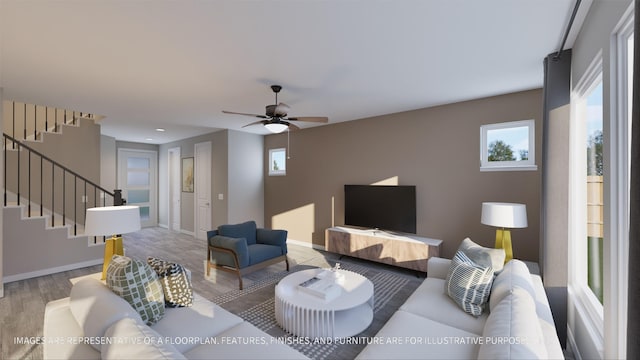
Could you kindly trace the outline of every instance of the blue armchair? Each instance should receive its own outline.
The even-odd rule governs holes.
[[[286,230],[275,230],[258,228],[253,220],[239,224],[219,226],[217,230],[207,231],[208,244],[207,267],[207,276],[209,276],[211,268],[237,274],[239,281],[239,290],[243,289],[242,276],[281,261],[285,261],[287,271],[289,271],[286,240],[288,234]]]

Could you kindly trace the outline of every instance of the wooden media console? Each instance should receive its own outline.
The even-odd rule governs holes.
[[[424,272],[427,272],[427,258],[439,256],[441,252],[442,240],[427,238],[409,234],[405,234],[376,230],[371,230],[348,227],[333,227],[325,230],[325,247],[327,251],[340,254]]]

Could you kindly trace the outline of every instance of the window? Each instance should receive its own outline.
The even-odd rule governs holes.
[[[281,176],[286,175],[286,148],[279,148],[277,149],[269,149],[269,176]]]
[[[585,121],[584,144],[586,148],[586,161],[583,165],[586,172],[586,226],[586,238],[587,284],[601,304],[603,300],[603,248],[604,226],[604,192],[603,151],[603,110],[602,106],[603,96],[602,81],[600,80],[593,89],[586,94],[586,112],[584,117],[578,121]]]
[[[604,289],[607,284],[605,276],[604,255],[606,231],[605,222],[608,197],[605,191],[608,179],[605,173],[608,159],[604,157],[607,134],[605,128],[603,106],[604,97],[602,75],[602,55],[599,54],[577,84],[572,95],[572,115],[570,127],[570,157],[569,188],[570,192],[569,243],[569,295],[572,305],[583,323],[593,335],[591,339],[600,352],[604,341],[604,318],[603,309]]]
[[[481,157],[480,161],[481,165],[480,171],[502,171],[525,170],[537,170],[535,163],[535,120],[524,120],[519,121],[491,124],[481,126]]]
[[[586,348],[587,356],[609,359],[625,358],[627,345],[628,271],[629,211],[630,121],[633,74],[634,3],[632,2],[609,38],[609,46],[602,48],[573,89],[571,103],[569,182],[569,232],[568,325],[576,346]],[[603,67],[603,58],[607,59]]]

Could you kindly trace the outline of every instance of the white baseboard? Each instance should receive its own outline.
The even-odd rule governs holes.
[[[90,260],[78,263],[45,269],[30,272],[7,276],[4,276],[2,280],[4,284],[7,283],[38,277],[56,273],[92,266],[104,263],[103,262],[103,258],[98,258],[100,259]]]
[[[571,352],[575,360],[582,360],[582,357],[576,344],[575,338],[573,334],[572,330],[568,325],[567,328],[567,347]]]
[[[181,228],[180,233],[188,235],[195,237],[195,232],[191,231],[187,231],[187,230],[182,229]]]
[[[325,247],[321,245],[319,245],[313,244],[305,241],[301,241],[288,238],[287,243],[299,246],[301,246],[318,250],[325,251]]]
[[[160,223],[156,226],[166,229],[170,228],[168,226],[168,225]]]

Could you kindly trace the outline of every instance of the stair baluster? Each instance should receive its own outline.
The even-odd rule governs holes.
[[[48,161],[51,165],[51,209],[51,226],[55,228],[56,200],[56,193],[60,194],[60,190],[56,191],[56,171],[62,178],[62,225],[66,227],[68,210],[73,214],[73,218],[69,219],[73,224],[73,235],[78,235],[78,225],[84,225],[84,214],[89,206],[88,187],[92,185],[94,193],[92,206],[107,206],[107,196],[111,199],[111,203],[115,205],[115,191],[111,192],[64,166],[24,143],[5,133],[4,138],[4,181],[5,185],[4,194],[4,205],[8,206],[8,173],[7,168],[9,164],[8,157],[8,142],[12,142],[11,148],[15,148],[16,183],[15,184],[17,205],[21,206],[21,184],[26,181],[27,191],[27,217],[32,217],[32,204],[39,202],[32,196],[33,181],[38,181],[37,177],[33,177],[33,172],[37,172],[37,163],[33,164],[32,156],[39,156],[40,164],[39,184],[40,192],[39,204],[40,208],[40,216],[44,216],[44,209],[45,205],[44,194],[45,185],[44,162]],[[67,199],[67,176],[73,177],[73,196]],[[79,185],[82,192],[83,212],[81,219],[78,211],[78,195]],[[24,171],[23,166],[28,166],[26,173],[27,179],[21,179]],[[72,197],[73,209],[67,209],[68,202]],[[22,156],[27,156],[27,165],[22,164]],[[103,198],[102,205],[99,200],[98,191]],[[94,237],[94,243],[97,243],[97,237]],[[32,165],[35,166],[32,173]]]

